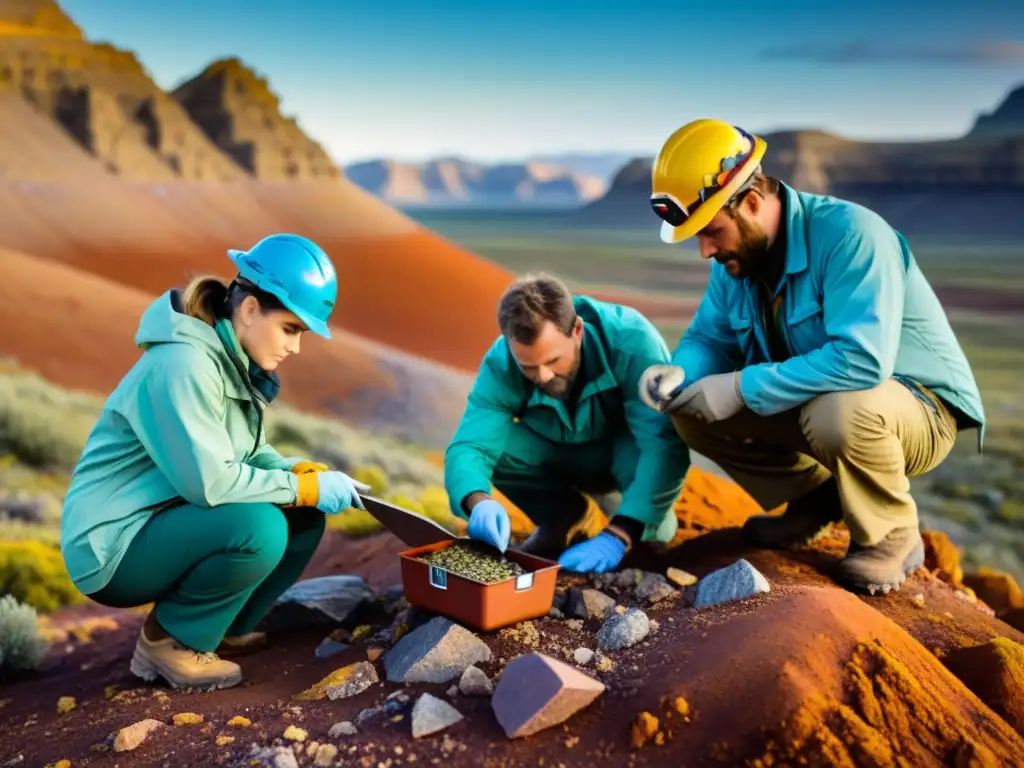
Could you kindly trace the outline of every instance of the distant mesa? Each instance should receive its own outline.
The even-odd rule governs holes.
[[[978,138],[1018,138],[1024,135],[1024,83],[1010,92],[996,109],[989,113],[984,113],[979,116],[968,136]]]
[[[438,158],[427,162],[412,163],[381,159],[352,164],[345,168],[346,178],[384,200],[393,204],[450,205],[524,205],[575,206],[597,198],[604,193],[607,185],[597,176],[570,170],[553,162],[537,162],[484,164],[455,158]]]
[[[891,142],[858,141],[821,130],[786,130],[764,134],[770,148],[763,164],[765,172],[805,192],[836,195],[871,207],[904,233],[937,237],[969,235],[997,240],[1016,240],[1024,237],[1024,219],[1018,215],[1024,200],[1024,85],[1012,91],[992,113],[980,116],[974,128],[964,136],[946,140]],[[653,157],[637,157],[622,167],[613,179],[606,194],[572,214],[582,222],[600,221],[611,226],[658,226],[658,222],[649,205]],[[950,215],[950,199],[956,199],[955,215]]]

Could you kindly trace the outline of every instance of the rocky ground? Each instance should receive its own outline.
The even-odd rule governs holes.
[[[929,563],[900,592],[884,597],[856,597],[835,586],[826,573],[846,545],[842,530],[810,549],[783,553],[746,550],[735,528],[706,531],[692,518],[673,549],[658,556],[636,554],[621,572],[593,578],[562,573],[552,616],[489,633],[476,633],[407,605],[399,593],[398,542],[388,534],[355,543],[330,534],[290,601],[275,608],[268,618],[270,646],[240,660],[247,679],[236,688],[210,693],[179,692],[136,680],[127,669],[143,612],[111,612],[89,605],[53,617],[47,629],[57,641],[39,674],[0,686],[0,765],[19,766],[387,766],[422,765],[471,766],[681,765],[1012,766],[1024,761],[1024,634],[1000,618],[962,583],[954,552],[940,536],[930,540]],[[999,610],[1019,623],[1008,603]]]

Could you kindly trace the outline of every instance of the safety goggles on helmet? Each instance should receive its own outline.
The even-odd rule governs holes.
[[[669,193],[658,192],[650,197],[651,206],[657,216],[673,227],[680,227],[695,213],[699,206],[722,189],[736,176],[753,154],[755,143],[753,137],[741,128],[734,126],[747,142],[749,149],[734,156],[724,158],[721,162],[721,172],[717,174],[705,174],[702,187],[698,195],[698,199],[689,203],[684,203]],[[731,197],[734,198],[748,189],[753,183],[753,173]]]

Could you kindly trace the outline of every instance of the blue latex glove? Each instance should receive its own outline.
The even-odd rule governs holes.
[[[626,544],[615,536],[606,532],[601,532],[597,536],[573,546],[566,550],[559,558],[559,563],[564,569],[584,573],[601,573],[614,569],[619,565],[626,553]]]
[[[329,471],[316,474],[319,486],[317,508],[326,514],[332,515],[354,506],[360,509],[366,509],[359,497],[359,493],[366,493],[370,492],[370,487],[359,482],[339,471]]]
[[[490,543],[504,553],[509,543],[511,529],[509,516],[503,506],[498,502],[492,499],[486,499],[479,502],[472,508],[468,528],[468,533],[470,538]]]

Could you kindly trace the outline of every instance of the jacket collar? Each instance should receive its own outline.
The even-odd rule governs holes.
[[[787,223],[787,252],[784,273],[790,275],[804,271],[808,265],[809,257],[805,226],[806,220],[804,205],[799,193],[780,181],[780,193],[784,196],[786,209]]]
[[[238,381],[244,384],[244,390],[237,392],[238,396],[248,399],[254,394],[267,404],[273,401],[280,391],[280,378],[274,373],[265,371],[250,360],[239,343],[230,320],[221,318],[215,325],[215,330],[234,366]]]

